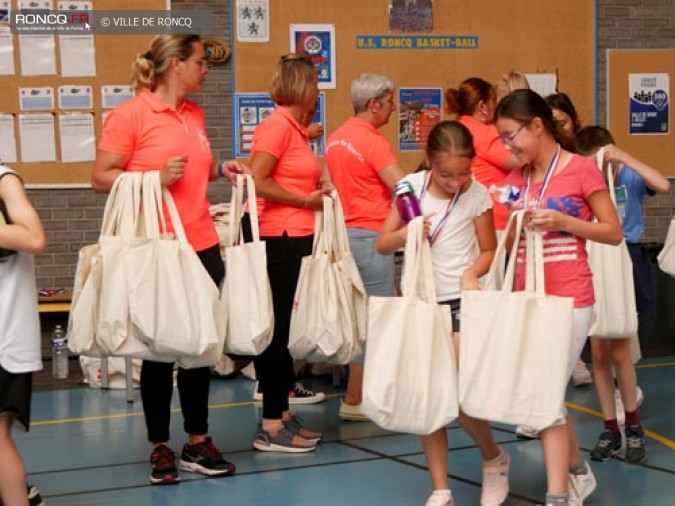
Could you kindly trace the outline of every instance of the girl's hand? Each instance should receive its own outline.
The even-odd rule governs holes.
[[[433,217],[435,213],[430,213],[423,216],[423,236],[425,237],[429,237],[431,229],[431,217]]]
[[[472,268],[469,268],[464,271],[460,283],[460,287],[461,291],[470,290],[477,290],[481,289],[478,277],[476,273]]]
[[[539,209],[529,214],[529,219],[526,225],[533,230],[538,231],[550,232],[553,231],[566,231],[569,216],[556,210],[548,209]]]

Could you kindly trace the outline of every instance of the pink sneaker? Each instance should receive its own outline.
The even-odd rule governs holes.
[[[481,501],[481,506],[500,506],[505,500],[509,491],[509,454],[501,447],[502,456],[499,464],[488,466],[483,466],[482,488]]]

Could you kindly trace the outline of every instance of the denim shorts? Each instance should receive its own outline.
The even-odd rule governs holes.
[[[379,254],[375,248],[377,232],[359,228],[348,228],[348,234],[351,251],[360,273],[367,295],[387,297],[394,296],[394,255],[384,256]],[[357,364],[363,364],[363,355],[352,361]]]

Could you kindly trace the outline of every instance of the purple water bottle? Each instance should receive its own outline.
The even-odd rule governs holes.
[[[406,225],[408,223],[413,219],[419,216],[422,216],[419,201],[414,192],[412,185],[409,182],[401,181],[395,185],[396,203],[397,209],[401,218]]]

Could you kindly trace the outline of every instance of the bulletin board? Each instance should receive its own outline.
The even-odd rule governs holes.
[[[372,72],[388,75],[397,87],[441,88],[456,87],[466,78],[479,77],[495,83],[504,73],[514,69],[527,73],[559,73],[558,89],[571,95],[584,123],[594,119],[595,2],[584,0],[522,0],[515,2],[488,0],[468,2],[464,0],[433,0],[433,30],[422,34],[414,33],[390,32],[388,13],[390,0],[317,0],[311,3],[304,0],[284,0],[283,4],[270,0],[270,25],[269,42],[234,42],[235,91],[239,93],[267,92],[275,65],[280,55],[289,51],[289,25],[294,24],[334,24],[335,30],[337,84],[335,89],[324,89],[326,96],[326,131],[329,135],[353,113],[349,96],[350,83],[361,72]],[[477,48],[449,49],[358,49],[356,41],[360,35],[435,36],[477,36]],[[398,120],[395,113],[388,124],[380,130],[389,140],[404,168],[412,171],[423,157],[421,152],[398,152]],[[237,22],[236,3],[234,17]]]
[[[22,163],[20,159],[20,142],[18,115],[20,111],[19,98],[19,87],[52,87],[55,93],[60,85],[92,86],[93,108],[89,110],[78,110],[77,112],[93,112],[96,138],[100,137],[103,111],[100,88],[105,85],[128,85],[130,81],[132,61],[138,53],[146,50],[153,35],[94,35],[94,46],[97,75],[88,77],[63,77],[58,74],[60,67],[59,36],[55,35],[55,54],[57,75],[25,76],[21,75],[18,35],[13,35],[15,75],[11,76],[0,75],[0,113],[10,113],[14,115],[14,125],[19,161],[11,164],[21,175],[26,184],[44,186],[78,185],[89,184],[94,162],[61,162],[58,117],[54,121],[56,156],[56,162],[42,162]],[[93,0],[93,7],[98,10],[165,10],[167,6],[166,0]],[[55,97],[53,115],[59,113],[57,96]],[[12,0],[12,9],[17,9],[17,0]],[[52,9],[57,9],[57,0],[52,0]]]
[[[675,86],[675,50],[608,50],[607,61],[607,125],[618,146],[662,172],[666,177],[675,177],[675,125],[673,125],[672,102],[672,93]],[[670,74],[669,107],[669,133],[631,135],[629,131],[630,113],[629,101],[630,97],[629,86],[629,74]]]

